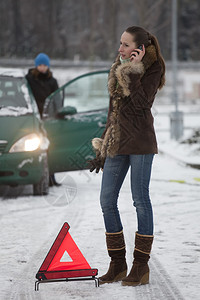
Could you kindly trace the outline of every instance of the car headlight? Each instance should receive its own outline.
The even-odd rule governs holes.
[[[44,150],[48,149],[49,143],[48,139],[45,137],[41,135],[38,135],[34,133],[27,135],[20,139],[10,148],[9,152],[11,153],[15,152],[19,152],[34,151],[40,148],[40,149]]]

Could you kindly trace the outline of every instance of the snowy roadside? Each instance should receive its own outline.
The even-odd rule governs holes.
[[[188,144],[190,143],[184,142],[187,140],[183,138],[181,141],[172,141],[166,138],[160,145],[159,150],[161,152],[167,154],[167,155],[172,157],[181,163],[181,162],[189,166],[200,169],[200,144],[198,143]],[[192,137],[192,132],[191,135]]]
[[[173,105],[157,105],[157,101],[154,109],[155,125],[157,136],[159,148],[159,152],[166,154],[171,157],[183,164],[200,169],[200,148],[199,127],[199,123],[200,105],[182,104],[180,107],[180,111],[184,112],[183,119],[183,124],[184,128],[183,137],[179,141],[171,140],[170,135],[170,114],[174,109]]]

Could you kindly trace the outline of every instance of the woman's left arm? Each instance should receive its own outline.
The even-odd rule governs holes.
[[[152,105],[159,86],[160,85],[161,75],[161,67],[157,60],[147,71],[146,71],[142,77],[136,74],[130,73],[129,77],[130,79],[129,89],[130,91],[130,96],[131,100],[135,106],[143,108],[150,108]]]
[[[146,71],[144,65],[142,61],[141,62],[142,56],[137,61],[136,58],[131,62],[119,66],[116,71],[116,75],[119,83],[122,88],[124,96],[129,96],[134,105],[135,106],[143,108],[147,108],[151,107],[156,93],[160,84],[160,82],[162,71],[161,67],[158,61],[155,61]],[[138,55],[137,59],[140,56]]]

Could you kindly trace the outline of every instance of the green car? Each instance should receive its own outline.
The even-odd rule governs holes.
[[[34,195],[41,195],[48,194],[49,186],[49,173],[63,172],[74,170],[82,170],[88,168],[87,160],[94,158],[94,152],[91,146],[91,142],[92,138],[101,135],[105,127],[109,100],[107,88],[107,81],[108,71],[102,71],[85,74],[74,79],[64,85],[46,99],[45,104],[43,118],[40,118],[36,103],[28,84],[22,73],[11,71],[0,72],[0,185],[7,185],[14,186],[24,184],[33,184],[33,191]]]

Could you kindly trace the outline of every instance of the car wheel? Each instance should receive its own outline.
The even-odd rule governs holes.
[[[33,195],[47,195],[49,192],[49,171],[47,159],[46,157],[44,164],[44,169],[42,178],[39,183],[33,185]]]

